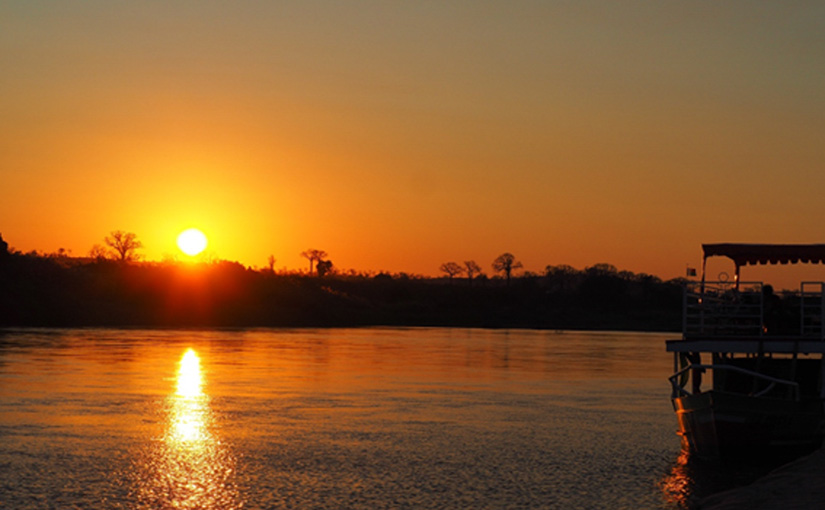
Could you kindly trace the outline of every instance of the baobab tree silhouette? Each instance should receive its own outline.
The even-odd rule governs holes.
[[[523,267],[521,262],[515,260],[515,256],[510,253],[504,253],[495,259],[492,265],[493,269],[497,272],[502,272],[506,275],[506,280],[508,287],[510,283],[512,270]]]
[[[310,269],[309,274],[313,274],[314,264],[326,258],[328,254],[322,250],[313,249],[309,249],[301,253],[301,256],[308,259],[310,263]]]

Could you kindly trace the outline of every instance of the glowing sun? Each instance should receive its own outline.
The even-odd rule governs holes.
[[[180,250],[187,255],[192,256],[200,254],[206,247],[208,243],[207,239],[204,233],[199,230],[194,228],[190,228],[180,233],[177,239],[177,244]]]

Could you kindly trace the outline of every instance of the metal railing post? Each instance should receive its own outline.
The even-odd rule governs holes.
[[[823,287],[825,287],[825,284],[820,282],[820,287],[819,291],[820,297],[820,310],[819,333],[819,339],[821,340],[825,339],[825,292],[823,292]]]
[[[805,336],[805,282],[800,282],[800,327],[799,332],[800,336]]]
[[[688,304],[689,284],[685,284],[683,288],[683,295],[682,326],[683,338],[686,338],[688,335]]]

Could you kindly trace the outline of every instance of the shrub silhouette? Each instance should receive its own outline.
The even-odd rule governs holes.
[[[681,282],[664,282],[652,276],[618,271],[610,265],[599,265],[579,271],[567,266],[549,266],[544,275],[528,274],[513,278],[510,286],[485,284],[483,275],[474,278],[477,285],[450,286],[446,279],[422,277],[403,273],[387,274],[330,273],[325,262],[315,268],[317,274],[283,273],[274,274],[268,269],[254,270],[232,261],[193,264],[135,262],[126,264],[110,259],[60,257],[10,252],[0,267],[0,326],[139,326],[162,327],[193,326],[359,326],[363,325],[513,327],[583,329],[678,330],[681,324]]]

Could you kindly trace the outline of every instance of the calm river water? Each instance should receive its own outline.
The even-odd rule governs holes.
[[[189,509],[595,509],[670,509],[683,507],[691,489],[690,474],[681,458],[667,380],[673,361],[664,351],[665,334],[456,329],[213,330],[0,330],[0,508]]]

